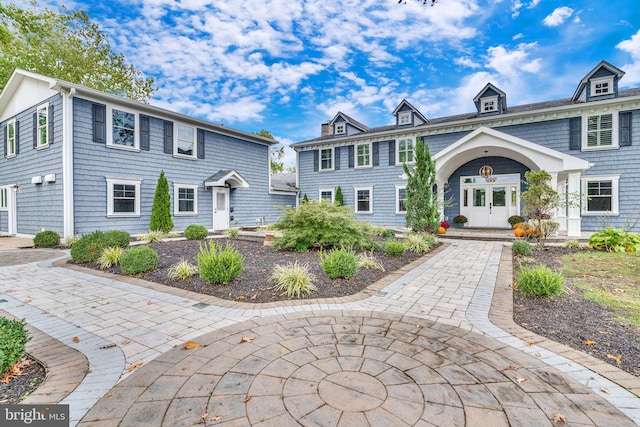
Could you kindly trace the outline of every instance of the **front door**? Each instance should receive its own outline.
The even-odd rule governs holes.
[[[5,211],[5,215],[7,223],[6,228],[6,234],[11,235],[17,235],[17,211],[16,200],[17,202],[16,192],[13,186],[7,186],[5,187],[0,187],[0,211]],[[2,231],[1,227],[0,231]]]
[[[225,230],[229,228],[229,189],[225,188],[213,188],[213,230],[216,231]]]
[[[519,175],[503,175],[495,178],[494,182],[487,182],[484,178],[476,177],[463,177],[461,181],[461,206],[460,213],[468,217],[468,226],[473,227],[508,228],[509,226],[507,219],[512,215],[519,214]]]

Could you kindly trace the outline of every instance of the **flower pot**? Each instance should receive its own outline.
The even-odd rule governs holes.
[[[460,229],[464,228],[464,223],[454,223],[452,224],[454,228],[456,228]]]

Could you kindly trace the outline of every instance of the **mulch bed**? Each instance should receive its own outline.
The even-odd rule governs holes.
[[[147,245],[157,251],[159,263],[157,269],[137,276],[145,280],[216,297],[227,300],[260,303],[288,300],[288,298],[275,291],[270,277],[276,264],[284,265],[296,261],[302,264],[307,264],[310,272],[316,276],[315,285],[319,288],[306,298],[326,298],[346,296],[355,294],[392,272],[423,256],[407,251],[403,257],[386,256],[383,251],[374,251],[373,256],[384,265],[384,271],[360,268],[356,276],[349,280],[329,278],[319,265],[319,250],[311,250],[307,252],[295,252],[279,250],[259,242],[238,238],[234,239],[217,239],[223,246],[228,242],[238,249],[245,257],[245,268],[241,276],[233,280],[228,285],[209,285],[197,273],[188,280],[176,280],[168,277],[168,268],[185,259],[196,265],[195,258],[200,249],[201,242],[185,240],[155,243]],[[122,274],[120,267],[116,266],[105,270],[117,274]],[[94,268],[99,268],[97,264],[84,264]]]
[[[625,326],[616,321],[611,312],[599,305],[583,298],[582,291],[573,285],[568,278],[563,294],[551,299],[532,296],[524,296],[518,289],[514,289],[514,321],[523,327],[550,339],[591,355],[636,376],[640,376],[640,330],[632,326]],[[540,250],[534,249],[532,257],[535,261],[532,265],[544,264],[554,270],[559,270],[562,266],[560,257],[574,253],[578,250],[564,247],[546,247]],[[514,258],[514,276],[517,275],[518,262]],[[594,341],[589,345],[584,343],[588,341]],[[620,364],[615,360],[619,356]]]
[[[8,383],[0,382],[0,404],[15,404],[26,398],[31,393],[45,380],[46,375],[46,371],[43,365],[26,353],[25,356],[20,363],[26,360],[26,367],[22,368],[21,375],[13,376]]]

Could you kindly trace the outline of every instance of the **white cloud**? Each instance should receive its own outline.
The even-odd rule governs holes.
[[[622,82],[626,86],[636,85],[636,84],[640,83],[640,30],[629,39],[621,42],[616,45],[616,48],[622,50],[630,55],[632,62],[621,67],[626,73]]]
[[[543,23],[546,26],[552,27],[561,25],[572,15],[574,11],[571,7],[563,6],[555,9],[551,14],[544,18]]]
[[[523,33],[519,33],[515,35],[512,38],[513,41],[518,40],[524,37],[524,34]]]
[[[479,63],[467,57],[464,57],[460,58],[456,58],[454,61],[455,63],[464,67],[475,68],[480,68],[481,66]]]

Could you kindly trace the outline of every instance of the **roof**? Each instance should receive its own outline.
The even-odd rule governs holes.
[[[616,76],[619,80],[624,76],[625,72],[616,67],[604,60],[602,60],[581,80],[573,95],[572,99],[577,100],[584,87],[595,73],[602,68],[606,69]]]
[[[425,122],[426,122],[430,121],[416,108],[408,101],[405,99],[403,99],[392,113],[394,116],[397,115],[403,105],[405,105],[411,109],[414,113],[418,115],[418,117]]]
[[[343,117],[347,122],[348,123],[364,131],[368,130],[370,128],[365,125],[359,122],[346,114],[339,111],[329,123],[334,123],[339,116]]]
[[[234,170],[221,170],[205,180],[204,185],[206,187],[223,187],[228,186],[232,188],[242,187],[244,188],[249,187],[248,183],[239,173]]]
[[[296,192],[299,190],[296,186],[296,173],[279,173],[271,176],[271,190],[282,191]]]

